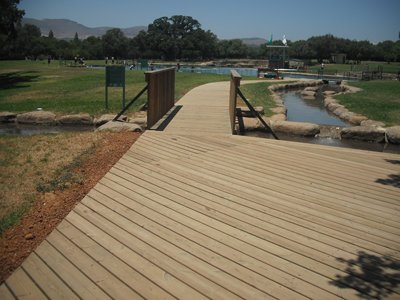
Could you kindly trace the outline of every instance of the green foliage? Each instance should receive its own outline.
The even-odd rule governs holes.
[[[216,47],[216,36],[209,31],[204,31],[198,21],[189,16],[175,15],[170,18],[164,17],[156,19],[153,23],[148,26],[147,32],[141,32],[138,36],[133,39],[132,43],[135,48],[143,50],[142,55],[145,57],[159,58],[168,60],[183,59],[195,59],[210,58],[214,56]],[[146,48],[152,51],[145,51]]]
[[[9,38],[14,37],[16,30],[16,25],[19,25],[22,18],[25,12],[23,10],[19,10],[17,7],[20,1],[18,0],[2,0],[0,3],[0,41],[5,41]],[[4,46],[1,43],[0,46]]]
[[[381,121],[388,125],[400,125],[400,84],[396,81],[370,81],[366,82],[355,82],[350,84],[362,88],[364,91],[350,94],[344,94],[334,97],[339,100],[340,103],[344,105],[351,111],[365,115],[370,119]]]
[[[243,58],[247,56],[248,51],[247,47],[241,40],[237,39],[232,39],[234,40],[223,40],[218,42],[218,56],[223,58],[227,57],[232,58]]]
[[[218,40],[217,36],[210,31],[202,30],[200,22],[190,16],[177,15],[170,17],[160,17],[148,25],[148,31],[142,31],[135,37],[131,39],[124,36],[123,32],[117,28],[109,30],[101,38],[91,37],[80,41],[77,32],[71,41],[59,40],[55,39],[52,31],[48,32],[48,37],[41,36],[39,28],[33,25],[15,26],[16,39],[6,42],[7,34],[1,31],[4,26],[0,23],[0,57],[4,59],[22,59],[26,57],[36,59],[41,56],[47,57],[49,55],[56,58],[71,59],[78,56],[88,59],[104,59],[104,57],[113,57],[117,59],[139,59],[143,58],[169,60],[199,60],[219,58],[257,58],[264,59],[270,56],[265,44],[258,47],[244,44],[242,40],[237,39],[229,40]],[[400,41],[384,41],[375,45],[368,41],[359,41],[340,38],[328,34],[294,42],[288,41],[287,57],[308,60],[316,59],[320,62],[331,59],[331,53],[346,53],[348,60],[357,61],[370,60],[392,62],[400,61]],[[272,45],[282,45],[281,40],[275,40]],[[6,0],[12,2],[18,3],[19,1]],[[0,9],[0,14],[4,11]]]
[[[120,29],[114,28],[115,29],[108,30],[105,35],[103,35],[102,39],[103,47],[103,51],[104,55],[110,57],[121,58],[126,57],[126,51],[128,43],[128,40]]]

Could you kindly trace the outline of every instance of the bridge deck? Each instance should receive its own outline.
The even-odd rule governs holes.
[[[206,134],[193,134],[177,124],[183,108],[164,132],[147,131],[51,234],[0,287],[0,299],[83,298],[153,299],[176,298],[195,299],[208,298],[231,299],[241,298],[252,299],[354,299],[380,296],[399,299],[400,227],[399,179],[400,155],[380,153],[229,135],[211,131]]]

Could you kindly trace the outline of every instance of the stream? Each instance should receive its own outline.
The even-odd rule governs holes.
[[[287,109],[287,121],[306,122],[313,123],[321,125],[327,125],[343,127],[348,127],[351,126],[336,116],[328,112],[324,106],[324,100],[323,96],[319,95],[313,99],[307,99],[301,96],[299,92],[289,91],[283,95],[284,103]]]
[[[320,91],[315,98],[308,98],[301,95],[301,90],[290,90],[280,94],[287,109],[287,121],[306,122],[321,125],[321,133],[316,137],[304,137],[285,134],[278,134],[279,139],[284,140],[323,145],[338,147],[349,148],[381,152],[396,153],[400,153],[400,145],[389,144],[385,143],[376,143],[345,139],[341,140],[339,134],[340,128],[352,126],[326,110],[324,103],[324,97]],[[249,132],[245,135],[274,139],[271,134],[264,132]],[[329,85],[322,86],[322,91],[331,90],[335,90],[339,86]]]

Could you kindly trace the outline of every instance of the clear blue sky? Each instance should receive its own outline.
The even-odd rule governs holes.
[[[287,39],[293,40],[306,39],[312,36],[321,35],[329,33],[339,37],[360,40],[368,40],[374,43],[385,40],[398,40],[400,28],[400,0],[260,0],[113,0],[22,0],[19,7],[25,10],[25,17],[41,19],[55,19],[60,18],[73,20],[89,27],[108,26],[122,28],[141,25],[146,26],[158,17],[177,15],[187,15],[197,19],[205,30],[210,30],[221,39],[253,37],[260,37],[268,39],[272,33],[275,39],[279,39],[285,34]]]

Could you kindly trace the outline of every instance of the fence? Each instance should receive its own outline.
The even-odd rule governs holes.
[[[236,121],[236,112],[237,98],[238,92],[237,92],[240,85],[241,77],[237,71],[235,70],[231,70],[230,92],[229,103],[229,112],[230,116],[231,130],[232,134],[236,133],[235,125]]]
[[[147,121],[147,125],[149,129],[155,124],[174,106],[175,94],[175,68],[169,68],[167,69],[152,71],[145,72],[145,79],[148,85],[148,102]]]

